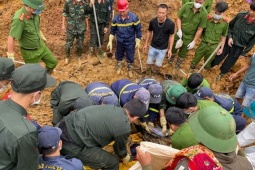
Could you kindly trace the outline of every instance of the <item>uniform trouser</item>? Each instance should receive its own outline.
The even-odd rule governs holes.
[[[77,47],[78,55],[80,58],[83,47],[84,36],[84,32],[80,34],[76,33],[78,34],[73,34],[67,31],[66,40],[66,53],[70,55],[70,51],[72,46],[73,46],[73,42],[76,37],[77,43]]]
[[[97,34],[96,26],[94,22],[91,22],[90,25],[90,47],[99,47],[99,44]],[[105,25],[103,24],[99,24],[98,27],[100,39],[101,46],[102,46],[104,39],[104,31]]]
[[[121,62],[124,57],[126,54],[126,59],[127,63],[132,63],[134,62],[135,46],[135,41],[131,42],[121,42],[117,41],[117,47],[115,55],[116,60]]]
[[[21,54],[26,64],[27,63],[38,63],[42,60],[45,63],[47,71],[48,70],[52,70],[56,67],[57,63],[57,60],[52,53],[48,48],[42,40],[40,43],[40,47],[38,49],[34,50],[29,50],[21,48]]]
[[[66,155],[80,159],[85,166],[88,166],[94,169],[101,169],[118,170],[119,168],[119,162],[117,158],[115,156],[99,147],[83,147],[77,146],[71,143],[64,141],[63,142],[63,146],[61,154]]]
[[[196,48],[195,56],[192,61],[191,64],[196,66],[200,61],[204,56],[204,61],[205,63],[213,52],[214,52],[215,48],[217,48],[217,44],[209,44],[205,42],[201,42],[197,49]],[[211,64],[211,63],[213,60],[215,56],[215,54],[206,65],[205,67],[206,69],[210,68]]]
[[[213,66],[220,64],[223,59],[227,56],[227,57],[220,68],[222,74],[223,74],[227,73],[236,62],[241,54],[244,48],[245,47],[241,47],[234,45],[233,44],[231,48],[227,43],[228,41],[226,40],[223,51],[221,55],[216,55],[216,56],[212,62],[211,65],[211,67],[215,67]]]
[[[175,49],[176,43],[178,39],[179,41],[179,37],[176,35],[175,34],[174,42],[172,50],[172,54],[176,54],[178,50],[179,50],[178,55],[180,58],[186,58],[187,54],[189,50],[188,51],[187,47],[190,42],[192,42],[194,36],[191,36],[183,37],[183,43],[182,47],[179,48],[179,49]]]

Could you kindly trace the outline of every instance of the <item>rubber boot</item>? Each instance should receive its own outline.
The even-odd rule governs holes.
[[[129,78],[133,78],[132,67],[132,63],[128,63],[128,74]]]
[[[91,56],[92,56],[94,51],[94,47],[89,47],[89,51],[88,55]]]
[[[77,49],[78,57],[78,64],[81,65],[81,61],[82,49],[80,48]]]
[[[117,61],[117,75],[120,75],[122,66],[122,61]]]
[[[178,58],[175,65],[175,69],[179,69],[181,64],[184,59],[183,59],[179,57]]]
[[[174,61],[175,57],[175,55],[172,55],[170,59],[168,59],[168,64],[170,64]]]
[[[97,55],[100,57],[106,57],[106,53],[101,49],[103,48],[97,48]]]
[[[70,50],[66,52],[65,64],[68,64],[69,62],[70,54]]]

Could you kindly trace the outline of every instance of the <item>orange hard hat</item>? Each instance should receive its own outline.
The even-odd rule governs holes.
[[[128,1],[126,0],[118,0],[117,5],[118,11],[123,12],[121,11],[125,11],[128,7]]]

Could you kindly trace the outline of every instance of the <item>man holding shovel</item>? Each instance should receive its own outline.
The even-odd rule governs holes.
[[[157,17],[154,18],[150,21],[145,44],[143,48],[144,52],[148,50],[148,42],[151,37],[152,33],[153,34],[152,41],[149,48],[147,63],[148,71],[149,75],[151,71],[155,73],[158,73],[161,66],[166,53],[167,53],[169,58],[171,57],[172,53],[172,48],[174,40],[174,31],[175,25],[173,21],[171,19],[167,18],[168,6],[165,4],[160,4],[158,7]],[[155,58],[156,60],[155,65],[154,62]]]
[[[95,0],[95,3],[93,4],[95,7],[95,12],[92,12],[90,15],[90,43],[89,56],[91,56],[96,47],[96,52],[98,56],[98,57],[102,57],[106,55],[104,51],[102,51],[101,45],[102,45],[104,37],[104,34],[107,33],[110,19],[111,9],[111,5],[109,1],[110,0]],[[97,21],[97,27],[96,24],[96,19]],[[100,41],[98,40],[99,38],[100,40]],[[98,32],[98,36],[97,34]]]
[[[212,16],[208,16],[206,27],[203,33],[201,38],[201,42],[196,51],[195,56],[192,61],[190,66],[190,70],[194,70],[196,66],[204,56],[204,62],[209,61],[205,66],[205,69],[209,69],[213,60],[215,56],[211,58],[208,57],[213,53],[219,42],[221,42],[221,46],[219,50],[217,51],[217,55],[220,55],[223,51],[224,46],[227,34],[228,34],[228,24],[224,18],[223,20],[222,14],[226,11],[228,7],[227,3],[223,1],[219,1],[218,3],[217,1],[215,8],[215,12]]]

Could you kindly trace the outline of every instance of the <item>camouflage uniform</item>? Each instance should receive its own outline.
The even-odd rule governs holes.
[[[78,2],[75,0],[66,0],[63,11],[62,15],[65,17],[67,17],[67,26],[66,45],[66,57],[68,58],[70,55],[70,50],[73,44],[74,39],[76,38],[77,42],[77,47],[78,57],[82,57],[81,56],[83,45],[84,37],[84,33],[86,30],[86,26],[85,19],[87,16],[86,14],[90,13],[91,9],[87,3],[83,0],[82,0],[79,2]]]
[[[98,25],[99,34],[100,38],[101,45],[102,45],[104,37],[104,28],[108,27],[109,25],[110,16],[111,12],[111,5],[109,0],[101,0],[100,4],[98,1],[99,0],[95,0],[94,6],[95,5],[97,19]],[[94,12],[92,12],[90,16],[90,48],[91,46],[90,51],[91,52],[95,49],[92,49],[99,46],[97,34],[95,22]],[[99,54],[101,52],[102,52],[100,48]]]

